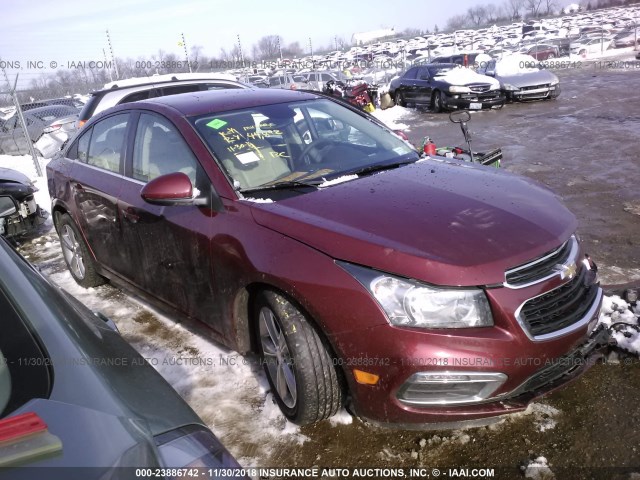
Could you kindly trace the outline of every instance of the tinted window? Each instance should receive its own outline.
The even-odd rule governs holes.
[[[196,84],[191,85],[183,85],[167,87],[162,89],[162,95],[165,96],[192,92],[200,90],[200,85]]]
[[[156,96],[157,95],[151,95],[151,92],[155,92],[152,90],[144,90],[146,91],[142,91],[136,92],[125,97],[119,102],[119,104],[126,103],[148,99],[148,98]]]
[[[89,144],[88,158],[87,163],[113,172],[120,172],[122,154],[124,150],[126,129],[128,122],[129,114],[119,114],[107,118],[95,124],[92,129],[93,130]]]
[[[418,68],[413,67],[415,68],[412,68],[405,73],[404,78],[409,79],[415,79],[418,69]]]
[[[196,173],[198,169],[198,163],[194,155],[182,137],[168,120],[159,116],[144,113],[140,115],[137,127],[133,156],[133,168],[132,177],[145,182],[165,174],[176,172],[181,172],[187,174],[195,187],[196,181]]]
[[[77,154],[77,159],[87,164],[88,160],[89,143],[91,136],[91,130],[85,134],[79,139],[77,143],[78,147]]]

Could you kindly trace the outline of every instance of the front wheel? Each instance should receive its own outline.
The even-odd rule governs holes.
[[[75,281],[81,286],[86,288],[98,286],[104,283],[106,279],[97,273],[94,262],[82,237],[71,217],[67,214],[62,214],[59,218],[58,227],[59,237],[64,259],[71,274]]]
[[[437,90],[433,93],[432,105],[433,103],[433,108],[434,112],[438,113],[442,112],[444,108],[443,93]]]
[[[403,107],[406,107],[406,102],[402,93],[398,88],[395,93],[395,101],[396,105]]]
[[[301,425],[311,424],[330,417],[335,414],[342,405],[343,397],[338,377],[333,360],[322,340],[298,308],[280,294],[267,290],[260,293],[256,300],[254,313],[256,321],[261,358],[274,396],[283,414],[292,422]]]

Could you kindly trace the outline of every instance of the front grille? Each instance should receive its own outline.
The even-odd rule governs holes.
[[[581,268],[579,273],[575,278],[563,285],[538,297],[531,299],[524,303],[520,311],[520,318],[525,327],[535,337],[555,332],[572,325],[585,317],[597,297],[599,288],[597,284],[587,285],[586,278],[589,271],[585,268]]]
[[[473,85],[469,87],[472,92],[479,93],[483,93],[489,91],[491,87],[490,85]]]
[[[522,385],[518,389],[518,393],[523,392],[534,391],[570,373],[577,368],[581,368],[584,362],[584,357],[578,349],[569,354],[557,359],[549,366],[540,370],[533,375]]]
[[[540,281],[557,273],[555,269],[556,265],[566,263],[569,258],[574,247],[577,243],[576,238],[572,237],[558,248],[547,253],[531,261],[513,268],[506,271],[505,278],[508,286],[516,287],[523,286]]]
[[[543,88],[547,88],[547,90],[550,86],[550,84],[542,84],[540,85],[526,86],[521,88],[520,90],[523,91],[534,90]]]

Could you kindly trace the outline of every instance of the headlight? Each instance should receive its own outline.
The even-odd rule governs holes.
[[[557,79],[555,80],[553,80],[550,84],[550,86],[555,86],[559,84],[559,80]]]
[[[450,86],[449,88],[449,92],[454,93],[470,93],[471,91],[469,87],[463,86]]]
[[[511,91],[515,91],[519,90],[518,88],[510,84],[504,84],[503,86],[504,90]]]
[[[479,289],[437,288],[415,280],[405,279],[363,267],[341,262],[337,262],[357,279],[372,295],[384,310],[391,325],[435,329],[485,327],[493,325],[493,319],[485,293]]]

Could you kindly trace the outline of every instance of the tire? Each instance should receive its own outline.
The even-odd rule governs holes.
[[[402,107],[406,107],[406,102],[403,95],[401,91],[397,89],[394,96],[395,96],[395,104]]]
[[[433,106],[433,110],[434,112],[439,113],[443,111],[444,109],[444,103],[442,99],[442,95],[443,95],[439,90],[435,90],[433,94],[432,104]]]
[[[343,395],[337,371],[324,343],[299,309],[281,295],[268,289],[259,293],[254,304],[255,329],[259,351],[272,392],[283,414],[291,421],[299,425],[311,424],[333,416],[343,404]]]
[[[555,54],[552,53],[548,55],[546,60],[551,60],[555,58],[556,57]]]
[[[64,259],[71,274],[75,281],[81,286],[85,288],[95,287],[105,283],[105,279],[97,273],[94,261],[89,251],[83,238],[72,219],[68,214],[63,214],[57,217],[59,221],[57,227]]]

